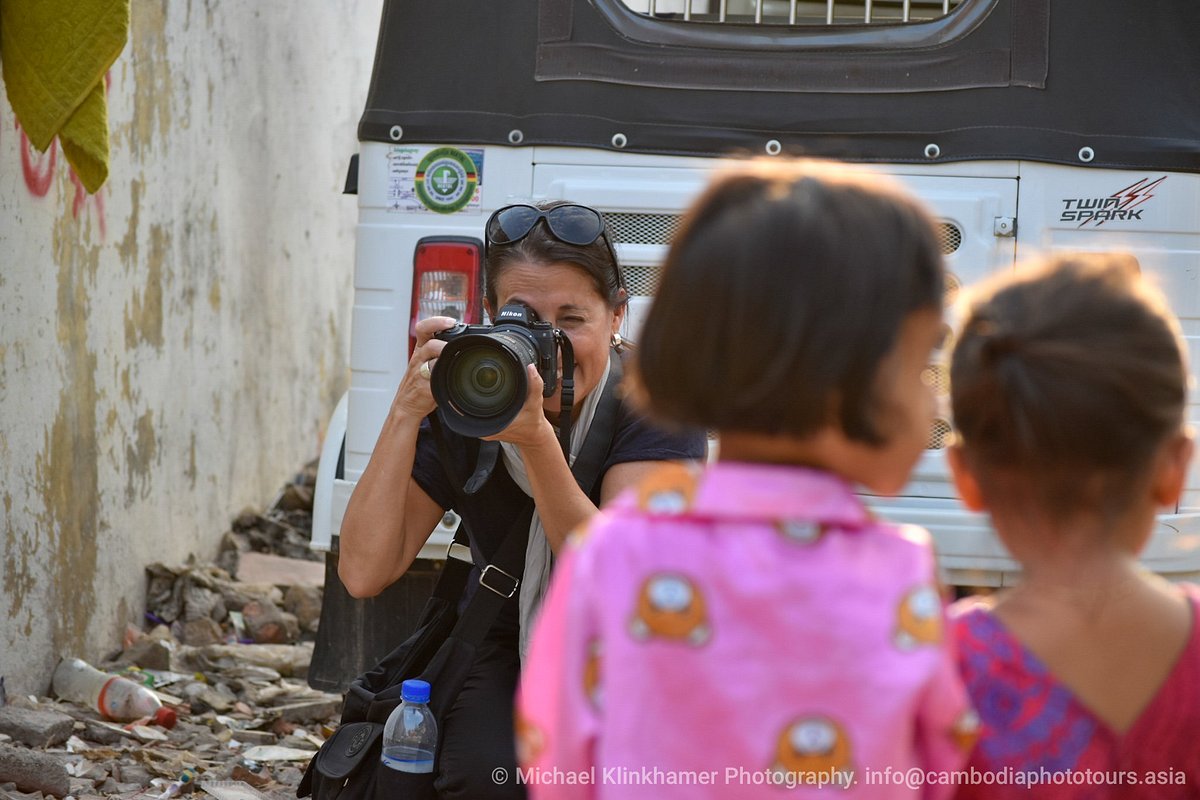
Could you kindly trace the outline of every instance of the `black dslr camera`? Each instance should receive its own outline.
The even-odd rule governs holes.
[[[476,438],[496,434],[508,426],[523,406],[528,388],[526,365],[535,364],[544,384],[544,397],[551,397],[557,389],[558,347],[570,345],[562,331],[539,319],[534,311],[524,304],[509,304],[501,308],[493,325],[459,325],[436,333],[435,337],[447,342],[432,370],[431,390],[444,424],[458,434]]]

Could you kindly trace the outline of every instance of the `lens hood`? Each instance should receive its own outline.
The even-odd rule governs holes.
[[[468,333],[457,336],[447,343],[434,364],[431,376],[431,389],[441,420],[446,427],[463,436],[475,438],[493,435],[505,429],[521,410],[528,392],[527,364],[536,363],[537,351],[528,333],[520,329],[503,331],[494,329],[484,333]]]

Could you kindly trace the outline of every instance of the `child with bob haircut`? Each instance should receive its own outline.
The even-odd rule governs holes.
[[[959,441],[948,453],[961,498],[969,508],[988,511],[999,538],[1023,567],[1023,582],[983,601],[968,599],[955,604],[953,628],[964,678],[984,726],[971,763],[979,772],[1027,774],[1040,784],[965,786],[960,797],[1135,798],[1200,797],[1200,589],[1170,584],[1145,572],[1136,559],[1154,529],[1157,508],[1175,508],[1184,487],[1193,446],[1185,421],[1189,377],[1178,324],[1160,294],[1141,277],[1136,260],[1120,255],[1064,256],[985,289],[971,307],[951,360],[952,403]]]
[[[559,563],[524,672],[518,715],[518,749],[534,797],[666,798],[823,796],[887,798],[946,795],[950,787],[901,783],[905,769],[952,770],[962,762],[973,719],[943,636],[943,610],[928,533],[875,520],[854,493],[855,483],[881,493],[899,492],[926,444],[935,401],[921,374],[942,334],[943,265],[931,220],[913,199],[883,179],[843,165],[750,163],[716,179],[689,212],[666,257],[661,286],[642,332],[636,375],[640,401],[661,421],[716,430],[720,437],[719,461],[707,468],[665,465],[615,500],[582,531]]]

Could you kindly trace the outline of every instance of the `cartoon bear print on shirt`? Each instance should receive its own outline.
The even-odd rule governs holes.
[[[582,546],[590,536],[591,526],[586,522],[578,525],[567,534],[566,540],[567,544],[574,548],[578,548]]]
[[[797,719],[788,725],[778,737],[774,762],[771,768],[784,783],[784,776],[789,774],[802,781],[811,781],[844,788],[849,786],[853,768],[851,741],[842,725],[827,716],[815,715]]]
[[[962,752],[967,753],[972,750],[981,733],[982,723],[980,718],[974,709],[968,708],[963,711],[956,720],[951,732],[952,739]]]
[[[827,530],[822,523],[808,519],[782,519],[776,522],[776,527],[786,539],[801,544],[813,544],[820,540]]]
[[[679,573],[662,572],[652,575],[644,581],[639,592],[634,615],[630,622],[630,632],[633,637],[640,640],[659,638],[682,641],[698,646],[707,642],[711,635],[711,626],[704,597],[691,579]]]
[[[647,513],[667,515],[681,514],[689,509],[693,503],[698,482],[697,473],[684,464],[668,463],[654,470],[638,484],[638,507]]]
[[[595,709],[602,708],[602,688],[601,678],[602,646],[600,638],[593,638],[588,642],[587,651],[587,656],[584,669],[583,682],[584,693]]]
[[[924,645],[936,645],[942,641],[943,612],[940,593],[933,585],[920,585],[910,589],[903,597],[897,611],[897,624],[893,640],[898,649],[908,651]]]
[[[544,733],[530,720],[518,712],[515,721],[516,755],[520,764],[531,765],[536,763],[545,750],[546,741]]]

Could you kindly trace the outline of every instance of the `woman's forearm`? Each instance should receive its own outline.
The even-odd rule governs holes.
[[[429,370],[446,343],[435,338],[433,334],[456,324],[453,318],[436,316],[415,322],[414,330],[417,341],[369,461],[350,498],[340,531],[339,577],[352,597],[369,597],[380,593],[406,571],[435,527],[443,511],[412,478],[421,420],[436,408],[430,389]]]
[[[339,576],[352,597],[368,597],[378,594],[407,570],[433,526],[421,531],[415,530],[414,520],[410,520],[410,486],[420,420],[399,413],[393,408],[384,425],[369,462],[350,497],[340,530]]]

